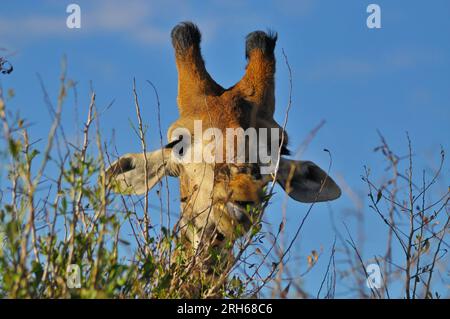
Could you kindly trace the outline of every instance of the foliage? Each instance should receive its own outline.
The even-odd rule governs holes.
[[[113,159],[100,134],[100,116],[95,103],[96,94],[92,91],[88,109],[88,117],[82,130],[83,142],[79,145],[73,145],[66,140],[61,119],[62,107],[75,83],[67,79],[63,70],[56,107],[46,98],[53,119],[45,147],[38,147],[29,135],[30,123],[9,111],[7,106],[14,98],[13,90],[5,98],[0,87],[0,119],[3,129],[1,161],[2,188],[0,194],[0,298],[110,298],[259,297],[263,288],[271,291],[273,297],[313,297],[316,293],[303,291],[302,279],[321,260],[322,252],[314,250],[302,262],[308,269],[294,279],[285,279],[295,277],[287,260],[291,247],[301,230],[314,204],[310,206],[302,219],[295,236],[288,245],[284,245],[285,216],[275,232],[264,221],[264,210],[269,203],[274,188],[267,189],[267,197],[262,209],[252,213],[255,217],[251,231],[234,245],[234,257],[212,250],[194,256],[179,243],[176,223],[163,226],[162,218],[157,228],[150,218],[147,194],[143,205],[143,199],[113,194],[109,190],[104,172]],[[363,179],[369,189],[370,209],[378,215],[388,228],[388,246],[386,254],[375,256],[373,262],[382,265],[384,290],[372,290],[370,295],[361,291],[358,297],[377,298],[390,298],[389,285],[399,281],[404,283],[405,298],[429,298],[440,297],[432,288],[432,276],[439,262],[444,259],[448,224],[448,191],[431,204],[427,204],[427,197],[440,174],[445,159],[442,151],[441,167],[427,184],[424,172],[422,185],[414,184],[411,144],[406,158],[395,155],[382,137],[382,144],[378,149],[388,161],[392,177],[378,184],[372,180],[370,169],[366,169]],[[327,269],[316,297],[334,298],[337,276],[341,273],[341,280],[354,276],[356,291],[367,278],[364,262],[350,232],[345,237],[336,229],[342,247],[333,244]],[[210,276],[202,273],[202,264],[209,257],[219,264],[225,263],[224,272]],[[79,287],[69,288],[68,282],[72,274],[68,272],[71,265],[78,265],[81,271]],[[139,124],[137,131],[145,151],[145,137],[136,93],[135,100]],[[339,254],[345,257],[348,268],[344,271],[335,265],[335,257]],[[398,244],[404,253],[404,259],[397,262],[393,251]],[[399,166],[405,159],[410,161],[405,174],[401,173]],[[326,295],[320,295],[326,282]],[[88,151],[88,145],[95,145],[95,150]]]

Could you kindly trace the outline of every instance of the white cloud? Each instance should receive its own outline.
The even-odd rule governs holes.
[[[56,37],[63,39],[77,32],[75,36],[86,37],[104,35],[116,35],[138,44],[153,45],[167,44],[171,27],[179,21],[194,20],[202,30],[205,40],[214,37],[222,27],[240,29],[250,24],[260,27],[264,24],[270,25],[273,14],[291,16],[309,14],[313,5],[311,0],[303,0],[299,1],[289,0],[270,1],[258,5],[250,2],[215,0],[207,4],[173,0],[158,1],[130,0],[99,0],[95,1],[80,0],[76,1],[81,6],[82,22],[81,30],[69,30],[66,26],[67,15],[64,5],[56,1],[51,1],[40,10],[25,7],[19,12],[10,12],[8,16],[4,13],[0,14],[0,45],[11,44],[24,44]],[[273,11],[267,9],[273,7]]]
[[[0,38],[7,43],[12,43],[32,41],[39,41],[46,38],[55,37],[65,37],[71,32],[77,32],[82,36],[89,36],[105,34],[116,34],[125,35],[131,40],[146,44],[153,43],[159,43],[163,40],[167,39],[168,30],[162,29],[156,26],[152,19],[155,15],[155,11],[150,2],[142,1],[115,1],[109,1],[93,2],[89,5],[83,5],[81,1],[82,26],[80,30],[69,30],[66,26],[66,19],[68,14],[63,10],[60,15],[52,15],[36,13],[32,14],[26,13],[12,17],[0,16]]]

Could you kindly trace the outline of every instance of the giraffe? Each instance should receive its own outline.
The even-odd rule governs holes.
[[[180,182],[181,215],[179,220],[180,238],[185,245],[194,251],[204,248],[205,243],[230,255],[232,243],[250,229],[253,219],[250,212],[262,205],[265,195],[264,188],[273,179],[296,201],[308,203],[335,200],[341,195],[340,188],[326,172],[310,161],[288,160],[289,151],[287,147],[288,135],[274,119],[275,103],[275,56],[274,51],[278,34],[271,32],[256,31],[247,35],[245,52],[247,63],[245,73],[238,83],[227,89],[216,83],[206,70],[200,47],[201,34],[197,26],[190,22],[183,22],[174,27],[171,33],[178,74],[178,91],[177,102],[180,116],[168,129],[168,144],[162,148],[145,154],[139,153],[121,155],[107,170],[107,178],[115,181],[114,191],[125,194],[144,194],[165,176],[178,177]],[[259,158],[255,161],[181,161],[174,154],[190,154],[211,141],[206,138],[198,139],[198,135],[211,128],[224,133],[227,129],[246,130],[251,128],[277,130],[281,133],[276,136],[269,133],[266,142],[258,136],[256,151],[276,139],[275,157],[277,170],[269,174],[262,174]],[[244,142],[246,152],[250,150],[245,141],[246,136],[232,136],[231,159],[236,156],[236,145]],[[217,146],[229,151],[230,143]],[[196,122],[202,124],[200,131],[195,129]],[[188,133],[188,137],[178,133],[181,129]]]

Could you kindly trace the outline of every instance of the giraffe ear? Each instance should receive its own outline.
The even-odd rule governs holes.
[[[162,149],[146,153],[146,156],[142,153],[131,153],[123,155],[113,163],[106,171],[106,177],[108,185],[114,192],[124,194],[145,194],[147,186],[149,191],[154,185],[160,181],[163,176],[178,176],[179,170],[178,164],[174,162],[171,155],[172,149],[167,147]],[[145,163],[147,163],[147,171],[145,168]],[[147,175],[147,184],[146,182]]]
[[[283,188],[290,197],[298,201],[307,203],[329,201],[339,198],[341,194],[341,191],[339,187],[327,173],[311,161],[298,161],[281,158],[279,169],[277,175],[277,181]]]

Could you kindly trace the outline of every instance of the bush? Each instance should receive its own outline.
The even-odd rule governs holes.
[[[151,223],[147,205],[142,205],[142,198],[126,197],[111,193],[106,185],[105,168],[113,161],[100,133],[100,117],[95,104],[95,93],[91,93],[88,116],[82,132],[84,142],[76,146],[66,142],[61,120],[62,107],[74,82],[67,80],[64,71],[55,108],[47,101],[53,115],[53,122],[44,149],[37,149],[29,134],[29,123],[8,110],[7,102],[12,101],[12,92],[5,98],[0,88],[0,118],[3,128],[2,175],[6,175],[0,193],[0,298],[108,298],[259,297],[266,287],[273,297],[311,297],[317,294],[303,291],[301,280],[318,262],[321,253],[314,251],[307,257],[307,270],[299,276],[300,280],[285,279],[293,276],[286,258],[314,205],[311,205],[301,220],[296,233],[289,245],[280,244],[284,233],[284,218],[275,232],[261,222],[263,213],[249,234],[235,244],[235,257],[227,261],[227,271],[214,281],[195,267],[203,261],[193,259],[178,241],[176,223],[158,229]],[[372,289],[369,295],[360,290],[359,297],[378,298],[404,297],[409,298],[432,298],[441,296],[432,288],[432,277],[438,264],[446,254],[449,217],[448,212],[449,191],[437,196],[427,196],[440,175],[445,159],[442,151],[441,166],[428,183],[423,172],[422,185],[416,185],[413,180],[412,147],[409,141],[409,154],[405,157],[396,156],[382,137],[382,145],[375,150],[383,153],[392,176],[378,184],[372,180],[370,169],[366,168],[363,178],[369,190],[370,209],[378,215],[388,230],[387,253],[375,257],[372,261],[382,266],[383,289]],[[336,231],[342,247],[332,246],[327,269],[316,297],[334,298],[336,281],[352,277],[357,291],[369,276],[360,252],[350,233],[345,236]],[[389,295],[389,286],[404,283],[404,295],[395,296]],[[338,253],[345,258],[345,266],[335,266],[335,257]],[[136,97],[140,136],[145,147],[145,141]],[[400,246],[404,258],[399,258],[392,252]],[[96,145],[96,152],[87,152],[90,144]],[[219,252],[212,252],[212,258],[223,258]],[[399,168],[407,160],[406,174]],[[132,231],[131,239],[124,239],[128,229]],[[264,208],[270,201],[269,191]],[[326,293],[321,295],[326,282]]]

